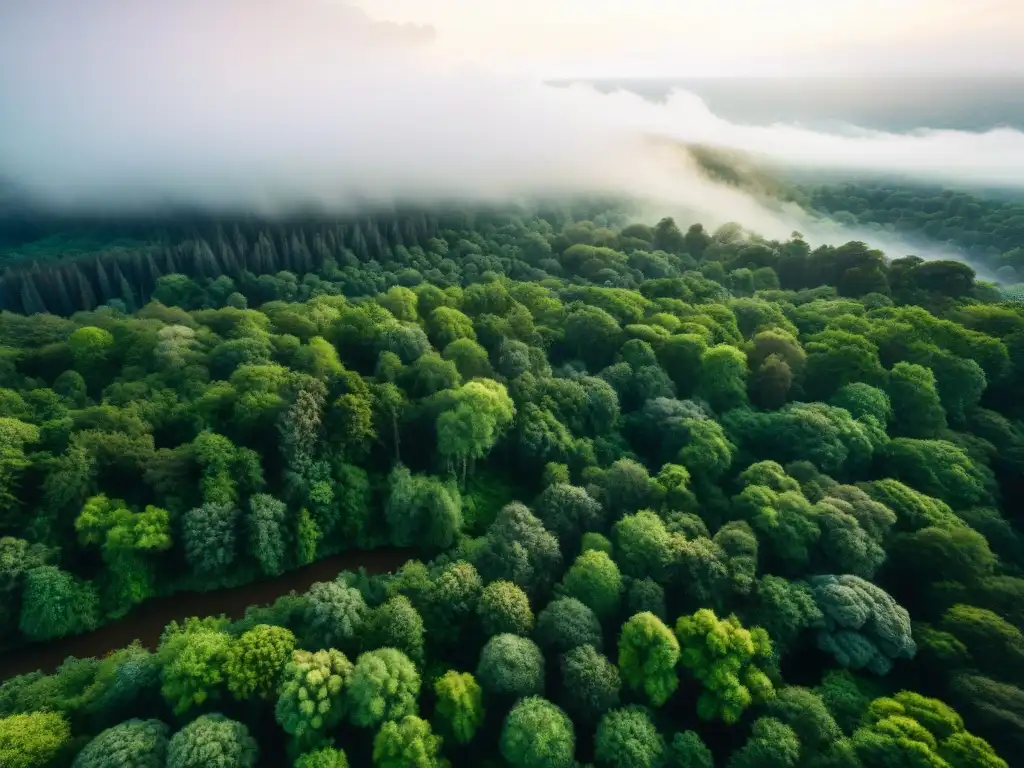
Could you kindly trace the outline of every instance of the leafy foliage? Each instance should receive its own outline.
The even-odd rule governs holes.
[[[460,673],[450,669],[434,683],[434,691],[437,697],[436,711],[447,733],[458,743],[469,743],[483,722],[484,714],[482,690],[471,673]]]
[[[251,768],[256,765],[259,750],[257,745],[244,724],[216,713],[201,716],[184,727],[171,738],[167,754],[167,768]]]
[[[563,711],[545,699],[537,696],[530,696],[520,700],[507,716],[502,731],[500,741],[501,754],[509,764],[518,768],[567,768],[572,764],[575,747],[575,735],[572,722]]]
[[[475,563],[482,577],[488,581],[503,579],[516,583],[530,595],[544,592],[554,581],[562,560],[557,540],[523,504],[514,503],[504,507],[490,527],[476,556]]]
[[[166,724],[158,720],[142,720],[134,719],[109,728],[97,735],[76,757],[73,768],[164,768],[169,739],[169,730]]]
[[[545,663],[543,654],[534,642],[525,638],[509,634],[499,634],[489,639],[482,649],[476,675],[482,687],[491,694],[515,698],[543,693],[544,685]]]
[[[810,581],[815,601],[825,618],[825,626],[818,634],[818,644],[821,649],[834,655],[842,667],[852,669],[865,668],[879,675],[888,674],[895,658],[912,658],[916,652],[916,644],[912,638],[909,613],[879,587],[856,576],[813,576]]]
[[[326,747],[299,755],[295,762],[295,768],[348,768],[349,764],[345,754],[342,750]]]
[[[450,763],[440,755],[442,738],[431,733],[430,723],[413,715],[406,715],[399,721],[386,721],[374,739],[373,750],[373,764],[382,768],[403,768],[407,766],[417,766],[417,768],[443,768]]]
[[[491,582],[483,590],[477,607],[484,631],[489,635],[508,634],[528,635],[533,628],[534,620],[528,596],[519,586],[509,581],[500,580]]]
[[[621,680],[619,669],[590,645],[581,645],[569,651],[561,656],[562,687],[565,709],[586,722],[596,721],[601,715],[618,705],[620,700]]]
[[[294,634],[281,626],[257,625],[240,636],[230,647],[225,664],[228,689],[236,699],[261,698],[267,701],[277,694],[281,673],[285,665],[291,658],[295,643]]]
[[[678,677],[675,669],[680,657],[680,645],[675,635],[653,613],[634,614],[623,626],[619,640],[619,654],[618,665],[624,682],[629,686],[642,692],[653,705],[659,706],[665,703],[678,686]]]
[[[595,737],[595,756],[599,763],[616,768],[637,768],[661,764],[665,748],[664,740],[657,730],[648,713],[641,707],[629,707],[610,711],[600,720]]]
[[[602,631],[597,616],[584,604],[574,598],[558,598],[549,603],[547,607],[539,613],[537,619],[536,636],[540,646],[553,653],[564,653],[582,645],[590,645],[599,650],[602,646]]]
[[[22,599],[23,603],[19,628],[29,639],[45,640],[83,631],[94,627],[97,619],[98,603],[95,592],[89,584],[80,582],[70,574],[50,565],[41,565],[25,572]]]
[[[797,766],[800,756],[800,741],[792,728],[773,718],[765,717],[754,722],[750,738],[744,746],[731,757],[728,768],[788,768]]]
[[[562,583],[565,594],[578,600],[592,610],[600,619],[609,619],[616,615],[620,606],[624,589],[623,582],[617,566],[610,556],[602,551],[586,550],[577,559],[566,573]]]
[[[15,768],[41,768],[49,763],[54,758],[70,739],[71,735],[70,727],[65,717],[61,714],[49,712],[34,712],[27,714],[15,714],[0,719],[0,757],[4,766]]]
[[[414,665],[404,653],[392,648],[385,648],[361,654],[357,659],[348,685],[348,696],[350,704],[350,717],[355,726],[372,727],[386,720],[399,720],[416,712],[421,679]]]
[[[189,620],[182,626],[172,625],[158,650],[162,660],[162,693],[177,715],[181,715],[193,708],[220,697],[227,683],[229,657],[232,651],[232,638],[211,623]]]
[[[184,517],[183,534],[186,557],[190,565],[198,574],[205,575],[216,574],[224,571],[234,563],[237,553],[237,536],[236,529],[239,513],[233,506],[227,503],[208,503],[187,512]]]
[[[677,768],[714,768],[713,755],[695,731],[686,731],[681,733],[676,733],[668,747],[668,764]]]
[[[424,660],[424,624],[420,615],[405,596],[400,595],[390,599],[374,610],[365,630],[363,638],[363,647],[370,649],[388,647],[393,647],[402,652],[416,663],[422,664]]]
[[[691,671],[705,688],[697,704],[698,715],[706,719],[719,717],[727,723],[735,723],[750,704],[762,703],[774,696],[774,688],[764,668],[772,655],[771,640],[766,631],[758,627],[747,631],[734,615],[721,620],[710,609],[702,609],[688,617],[678,619],[675,632],[680,646],[680,664]]]
[[[310,644],[324,648],[336,647],[350,649],[357,644],[357,639],[368,617],[369,611],[362,595],[358,590],[336,581],[315,583],[308,592],[303,616],[303,633]]]
[[[316,743],[324,732],[338,723],[345,715],[347,703],[345,693],[353,672],[353,665],[340,651],[330,649],[313,652],[295,650],[283,670],[280,691],[275,710],[277,720],[284,730],[301,744]]]

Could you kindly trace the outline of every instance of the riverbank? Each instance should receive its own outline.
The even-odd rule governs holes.
[[[183,592],[150,600],[138,606],[122,618],[89,632],[9,650],[0,655],[0,682],[14,676],[39,670],[47,674],[53,673],[66,658],[73,656],[77,658],[100,657],[137,641],[154,650],[167,623],[195,616],[199,617],[225,615],[232,619],[241,619],[249,606],[270,604],[278,598],[291,592],[305,592],[313,583],[332,580],[342,571],[363,568],[370,574],[380,574],[395,570],[416,555],[413,549],[384,548],[364,551],[349,551],[323,559],[275,578],[207,592]]]

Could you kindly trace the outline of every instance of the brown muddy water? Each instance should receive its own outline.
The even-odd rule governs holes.
[[[386,548],[364,551],[350,551],[321,560],[272,579],[206,592],[183,592],[147,601],[120,619],[90,632],[8,650],[0,654],[0,681],[17,675],[39,670],[47,674],[53,673],[67,657],[73,656],[77,658],[100,657],[137,641],[154,650],[165,627],[172,620],[181,621],[188,617],[225,615],[232,619],[242,618],[248,606],[271,604],[277,598],[292,592],[304,592],[315,582],[332,580],[342,571],[363,568],[371,575],[393,571],[415,556],[415,549]]]

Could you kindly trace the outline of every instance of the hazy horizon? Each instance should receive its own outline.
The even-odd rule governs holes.
[[[446,57],[531,73],[544,77],[665,76],[675,77],[787,75],[809,71],[854,74],[1002,72],[1024,74],[1024,60],[1019,51],[1019,41],[1024,32],[1024,4],[1016,0],[829,0],[826,12],[819,0],[720,0],[714,3],[655,0],[605,0],[597,4],[588,0],[489,0],[485,4],[468,0],[359,0],[358,5],[373,17],[429,26],[434,32],[435,45]]]
[[[548,82],[557,85],[586,82],[605,92],[623,88],[660,103],[674,90],[681,89],[699,96],[714,113],[727,120],[745,123],[796,123],[823,129],[833,129],[844,124],[878,130],[904,132],[924,128],[969,131],[988,131],[1002,126],[1024,131],[1024,75],[939,75],[923,76],[837,75],[809,73],[789,76],[653,77],[582,77],[552,78]]]

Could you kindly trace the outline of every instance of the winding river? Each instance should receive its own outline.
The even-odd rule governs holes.
[[[183,592],[146,601],[122,618],[90,632],[9,650],[0,654],[0,682],[14,676],[38,670],[48,674],[54,672],[66,658],[73,656],[78,658],[101,657],[112,651],[125,647],[137,639],[148,648],[154,649],[165,626],[173,620],[181,621],[190,616],[213,616],[224,614],[233,619],[241,618],[248,606],[268,604],[292,591],[303,593],[315,582],[332,580],[342,571],[363,568],[372,575],[395,570],[416,555],[413,549],[387,548],[363,551],[350,551],[321,560],[272,579],[206,592]]]

